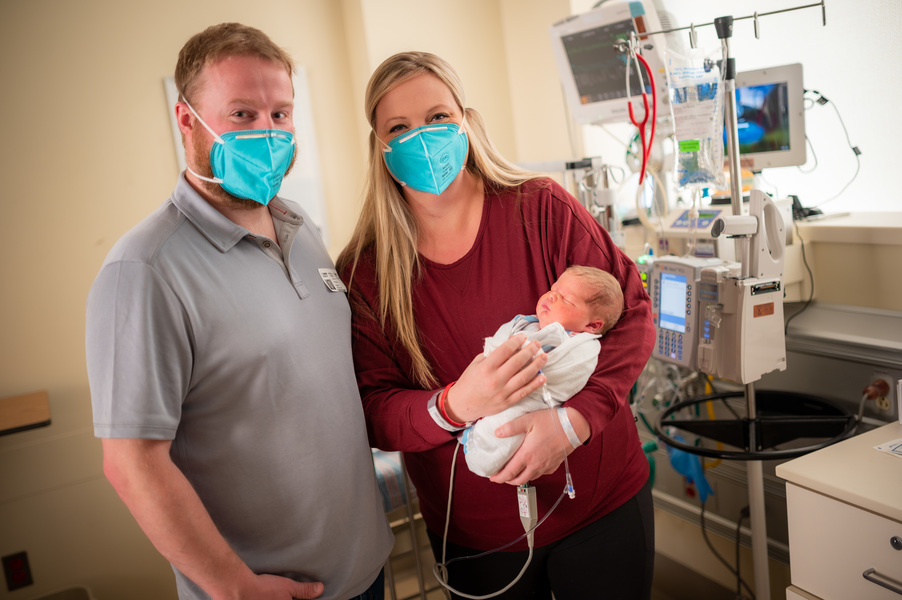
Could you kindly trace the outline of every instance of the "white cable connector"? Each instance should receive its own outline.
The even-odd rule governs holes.
[[[536,489],[527,483],[522,485],[518,486],[517,492],[519,516],[524,529],[527,533],[527,541],[530,548],[534,547],[534,530],[538,521],[536,499]]]

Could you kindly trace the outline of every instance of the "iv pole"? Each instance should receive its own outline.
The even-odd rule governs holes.
[[[751,541],[754,570],[755,591],[757,600],[770,600],[770,585],[768,557],[768,541],[766,527],[763,460],[747,461],[747,476],[750,516]],[[733,18],[729,16],[715,19],[715,28],[724,48],[725,86],[724,91],[727,140],[730,162],[731,204],[734,215],[742,215],[742,196],[739,151],[737,110],[735,92],[735,59],[731,57],[729,41],[732,36]],[[750,382],[744,385],[749,423],[750,443],[755,443],[758,438],[756,427],[757,413],[754,384]],[[742,257],[741,278],[749,277],[749,258],[750,240],[746,237],[739,237],[735,239],[736,255]]]
[[[731,204],[733,215],[742,215],[742,197],[738,134],[737,111],[735,93],[735,59],[731,57],[729,43],[732,33],[734,18],[726,15],[704,25],[714,25],[723,46],[725,79],[724,83],[726,132],[730,167]],[[748,460],[747,465],[747,474],[749,502],[751,538],[754,572],[755,594],[757,600],[771,600],[768,558],[768,541],[766,529],[763,465],[762,460]],[[749,443],[758,446],[759,437],[756,424],[758,417],[753,383],[746,383],[745,394],[749,424]],[[821,6],[823,22],[826,26],[825,0],[818,3],[761,13],[756,13],[750,17],[740,17],[734,20],[753,18],[755,34],[758,38],[758,17],[762,16]],[[749,248],[750,242],[748,238],[736,238],[736,257],[742,257],[742,279],[749,276]],[[675,28],[646,34],[651,35],[690,29],[690,40],[694,45],[695,24],[688,27]],[[753,451],[761,451],[760,446]]]

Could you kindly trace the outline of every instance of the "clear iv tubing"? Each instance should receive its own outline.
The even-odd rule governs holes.
[[[563,426],[558,416],[558,429],[562,442],[563,461],[565,468],[566,487],[565,490],[571,499],[575,498],[575,493],[572,482],[571,474],[569,468],[568,455],[566,447],[570,442],[563,430]],[[547,387],[547,383],[543,383],[542,388],[542,397],[549,409],[551,418],[554,423],[555,418],[556,408]]]
[[[451,502],[453,494],[453,484],[457,458],[461,444],[459,439],[452,458],[451,475],[442,548],[442,562],[433,565],[433,573],[441,586],[451,592],[465,598],[472,600],[486,600],[497,596],[509,590],[520,580],[530,564],[533,556],[532,534],[554,511],[567,494],[572,499],[575,495],[568,463],[566,446],[569,442],[566,437],[559,421],[557,425],[563,444],[562,449],[564,458],[566,485],[560,496],[545,515],[533,527],[517,538],[502,546],[472,556],[458,557],[446,561],[446,547],[448,531],[450,522]],[[486,595],[478,596],[468,594],[455,589],[447,583],[447,567],[451,564],[458,561],[476,559],[504,550],[523,540],[528,537],[529,543],[529,552],[526,562],[516,577],[506,586],[500,590]],[[555,408],[546,384],[542,385],[542,395],[543,399],[549,407],[550,418],[555,421]]]
[[[644,184],[638,186],[635,198],[635,204],[639,220],[647,230],[655,234],[660,233],[663,237],[663,215],[658,214],[658,227],[652,224],[640,201],[646,186]],[[666,201],[666,191],[655,169],[649,169],[648,173],[652,175],[652,178],[655,184],[654,189],[658,190]],[[651,205],[655,212],[658,213],[658,203],[653,196]]]
[[[700,203],[699,197],[702,192],[697,188],[693,191],[692,198],[692,204],[689,213],[689,238],[684,256],[688,256],[694,253],[695,248],[697,241],[698,219],[698,206]]]

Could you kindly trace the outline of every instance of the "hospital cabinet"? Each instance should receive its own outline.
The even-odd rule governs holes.
[[[902,456],[893,456],[874,447],[902,439],[902,424],[894,422],[777,466],[775,473],[786,481],[791,584],[786,593],[787,600],[902,600]]]
[[[806,255],[814,273],[816,301],[900,311],[902,307],[902,279],[899,268],[902,263],[902,212],[862,212],[818,220],[797,222],[799,236],[806,244]]]

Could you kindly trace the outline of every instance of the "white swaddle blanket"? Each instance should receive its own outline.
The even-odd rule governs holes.
[[[555,405],[561,404],[583,388],[596,367],[600,348],[599,335],[581,332],[569,333],[557,322],[540,329],[536,316],[519,315],[511,321],[501,326],[494,336],[485,340],[484,355],[488,355],[515,334],[526,333],[528,341],[539,341],[549,357],[541,372],[546,376],[548,390]],[[482,418],[463,432],[461,442],[464,447],[466,462],[471,472],[488,478],[500,471],[520,446],[525,436],[521,434],[507,438],[497,438],[494,433],[498,427],[524,414],[547,407],[540,388],[515,405],[499,413]]]

